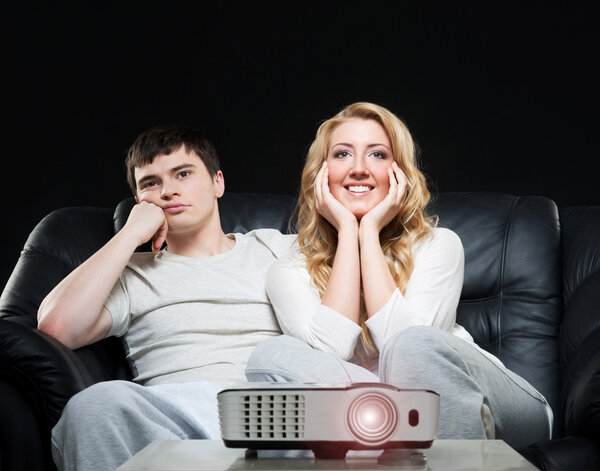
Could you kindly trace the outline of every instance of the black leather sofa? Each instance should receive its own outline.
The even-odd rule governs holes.
[[[522,197],[493,193],[448,193],[437,195],[429,212],[439,215],[440,225],[453,229],[462,239],[466,257],[465,281],[457,321],[467,328],[481,346],[495,354],[510,368],[524,377],[543,393],[553,407],[555,418],[553,439],[537,443],[518,451],[542,470],[600,470],[600,207],[557,208],[553,201],[542,197]],[[50,455],[49,433],[71,395],[96,382],[114,379],[130,379],[131,375],[120,341],[113,338],[73,351],[36,329],[36,313],[41,300],[62,278],[104,244],[123,224],[133,203],[130,198],[115,209],[79,207],[56,210],[42,220],[32,232],[0,299],[0,454],[4,470],[54,470]],[[229,193],[219,202],[225,232],[243,232],[259,227],[274,227],[286,232],[294,201],[291,196]]]

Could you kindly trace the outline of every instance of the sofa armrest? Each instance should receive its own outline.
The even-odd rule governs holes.
[[[49,426],[53,427],[58,420],[67,401],[75,394],[94,382],[83,363],[75,353],[56,340],[39,330],[13,322],[0,320],[0,378],[11,385],[25,396],[35,410],[36,415],[47,417]]]
[[[600,469],[600,450],[597,444],[586,438],[578,436],[568,436],[558,439],[546,440],[536,443],[524,449],[516,450],[523,456],[542,471],[562,471],[585,470],[593,470]]]
[[[45,417],[39,417],[31,406],[31,402],[22,392],[0,378],[0,469],[11,470],[44,471],[56,471],[51,455],[50,442],[50,430]]]
[[[600,329],[596,329],[586,337],[584,341],[577,347],[571,367],[571,371],[575,373],[566,398],[565,409],[565,430],[568,435],[584,436],[593,441],[600,447]]]

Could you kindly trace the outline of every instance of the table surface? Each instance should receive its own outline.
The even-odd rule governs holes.
[[[517,471],[529,471],[538,469],[501,440],[435,440],[431,449],[415,450],[426,455],[425,465],[414,461],[403,464],[389,452],[384,456],[381,451],[350,451],[344,460],[315,460],[312,452],[305,450],[269,451],[259,451],[257,458],[245,458],[246,449],[226,448],[221,440],[171,440],[153,442],[121,466],[116,471],[147,470],[209,470],[213,471],[264,470],[293,470],[346,469],[358,471],[380,469],[394,470],[401,469],[436,471],[500,471],[504,470]]]

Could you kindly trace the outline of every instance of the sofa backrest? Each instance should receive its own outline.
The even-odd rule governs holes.
[[[563,290],[564,316],[561,333],[561,363],[564,375],[575,374],[578,369],[572,365],[577,349],[590,334],[600,329],[600,206],[590,206],[586,207],[578,207],[562,208],[560,212],[562,237],[563,273]]]
[[[597,391],[600,384],[597,365],[600,360],[598,349],[600,342],[600,206],[560,208],[563,266],[563,309],[564,313],[560,336],[560,361],[562,382],[561,401],[564,405],[565,433],[583,433],[600,441],[600,417]]]
[[[558,211],[554,202],[544,197],[528,196],[516,197],[503,193],[442,193],[432,202],[429,212],[439,216],[439,225],[451,229],[460,236],[465,252],[465,279],[456,321],[465,327],[480,346],[499,357],[506,367],[525,378],[547,398],[554,411],[558,411],[560,379],[558,363],[558,341],[562,316],[561,238]]]
[[[63,278],[100,248],[112,235],[112,210],[106,208],[84,207],[69,207],[55,210],[43,218],[30,233],[15,267],[0,297],[0,318],[16,322],[33,327],[37,327],[37,310],[42,300]]]
[[[450,228],[460,236],[465,250],[465,281],[458,312],[458,322],[472,334],[477,343],[500,358],[507,367],[526,378],[545,396],[556,411],[560,378],[558,363],[558,340],[562,313],[560,229],[557,208],[550,199],[539,197],[517,197],[504,194],[484,193],[442,193],[431,203],[429,213],[439,215],[439,225]],[[67,208],[55,211],[39,223],[30,236],[0,300],[0,317],[35,327],[38,305],[49,290],[73,269],[98,249],[125,223],[133,202],[132,198],[122,202],[115,211],[99,208]],[[294,197],[283,195],[247,194],[228,193],[219,202],[223,228],[227,232],[244,232],[261,227],[274,227],[286,233],[295,202]]]
[[[36,226],[27,239],[18,261],[0,297],[0,318],[16,322],[33,327],[37,327],[37,311],[40,303],[50,290],[79,265],[104,245],[124,224],[135,202],[133,197],[123,200],[115,209],[88,207],[72,207],[55,210],[42,219]],[[222,225],[225,232],[247,232],[255,228],[271,227],[287,233],[289,217],[293,212],[295,200],[292,196],[254,193],[226,193],[219,201]]]

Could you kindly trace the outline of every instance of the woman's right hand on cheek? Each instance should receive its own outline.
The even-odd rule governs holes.
[[[356,217],[331,194],[329,187],[329,171],[326,160],[322,166],[316,177],[314,186],[315,198],[315,207],[318,213],[322,216],[334,226],[339,233],[342,228],[353,225],[357,227],[358,223]]]
[[[168,228],[167,220],[163,209],[153,203],[145,201],[141,201],[133,207],[124,228],[122,229],[129,231],[133,236],[137,238],[137,244],[138,246],[152,239],[152,252],[157,253],[166,239]]]

